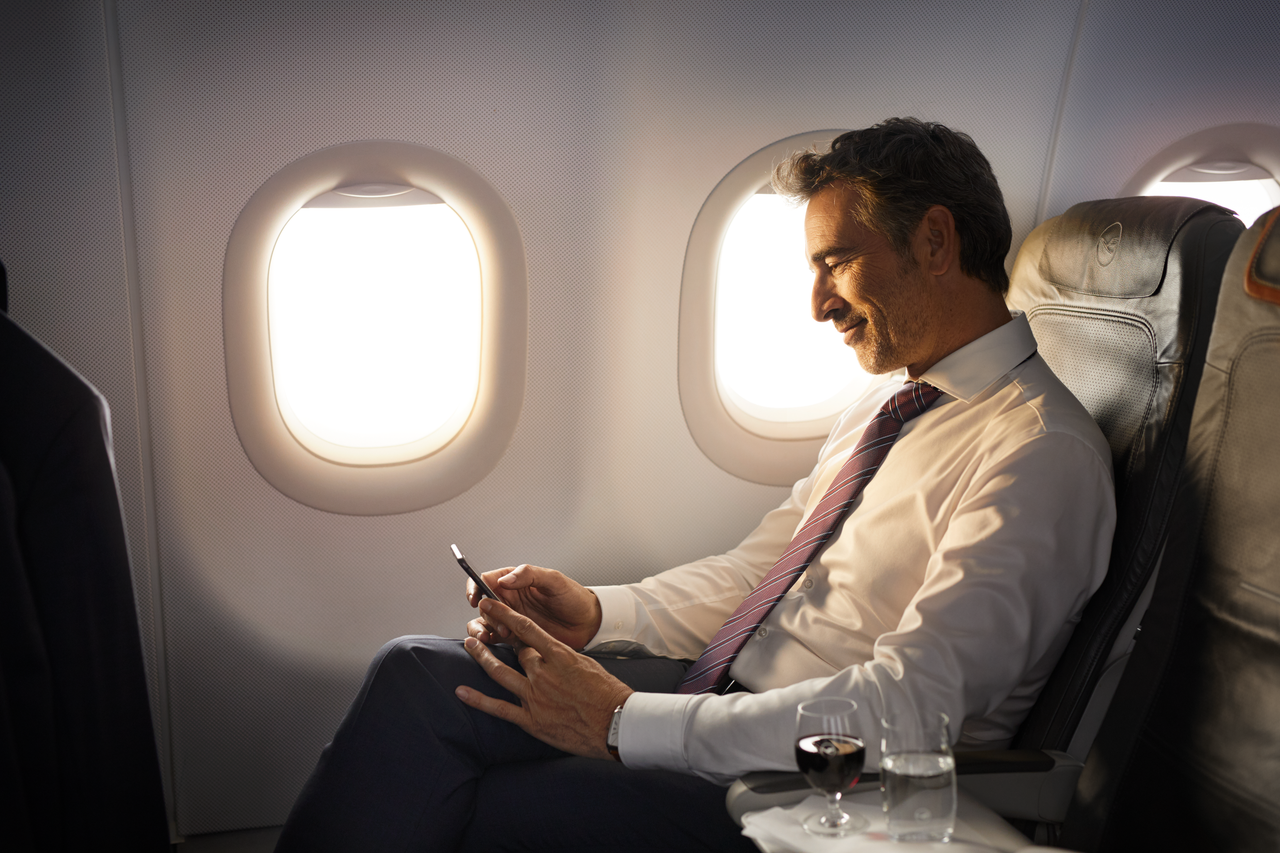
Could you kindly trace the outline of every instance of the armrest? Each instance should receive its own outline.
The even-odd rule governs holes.
[[[1082,762],[1065,753],[1051,750],[1006,750],[956,753],[959,785],[994,811],[1007,818],[1021,818],[1060,824],[1064,819],[1083,766]]]
[[[1083,764],[1065,753],[1054,751],[1028,750],[956,752],[958,784],[995,812],[1005,817],[1060,823],[1064,818]],[[732,818],[741,825],[741,816],[747,812],[794,804],[809,796],[812,790],[799,772],[761,771],[744,775],[731,786],[726,795],[726,806]],[[864,772],[854,792],[879,787],[878,771]]]

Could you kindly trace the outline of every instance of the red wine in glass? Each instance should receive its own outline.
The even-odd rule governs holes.
[[[845,792],[856,784],[864,767],[865,749],[861,738],[845,735],[816,734],[800,737],[795,746],[795,755],[798,768],[812,787],[826,793]]]

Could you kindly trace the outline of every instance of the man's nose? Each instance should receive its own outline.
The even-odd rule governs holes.
[[[811,294],[811,316],[818,322],[826,322],[834,312],[838,311],[841,306],[842,301],[831,286],[829,276],[822,270],[815,273]]]

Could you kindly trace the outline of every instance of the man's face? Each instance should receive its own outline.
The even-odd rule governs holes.
[[[823,188],[809,200],[805,222],[806,244],[809,264],[815,275],[811,300],[813,319],[823,322],[830,320],[856,353],[861,367],[870,374],[883,374],[923,361],[931,351],[928,332],[933,306],[927,279],[916,259],[903,260],[884,236],[858,223],[850,212],[861,191],[848,185],[837,184]]]

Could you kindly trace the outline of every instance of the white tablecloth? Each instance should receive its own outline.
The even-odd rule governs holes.
[[[928,853],[933,850],[960,853],[1029,851],[1038,849],[981,803],[960,790],[955,833],[951,843],[896,843],[889,839],[879,791],[869,790],[846,796],[843,801],[845,810],[866,817],[871,826],[865,832],[839,839],[818,838],[805,832],[799,822],[815,811],[825,810],[825,798],[815,794],[795,806],[774,808],[743,815],[744,831],[764,853]]]

